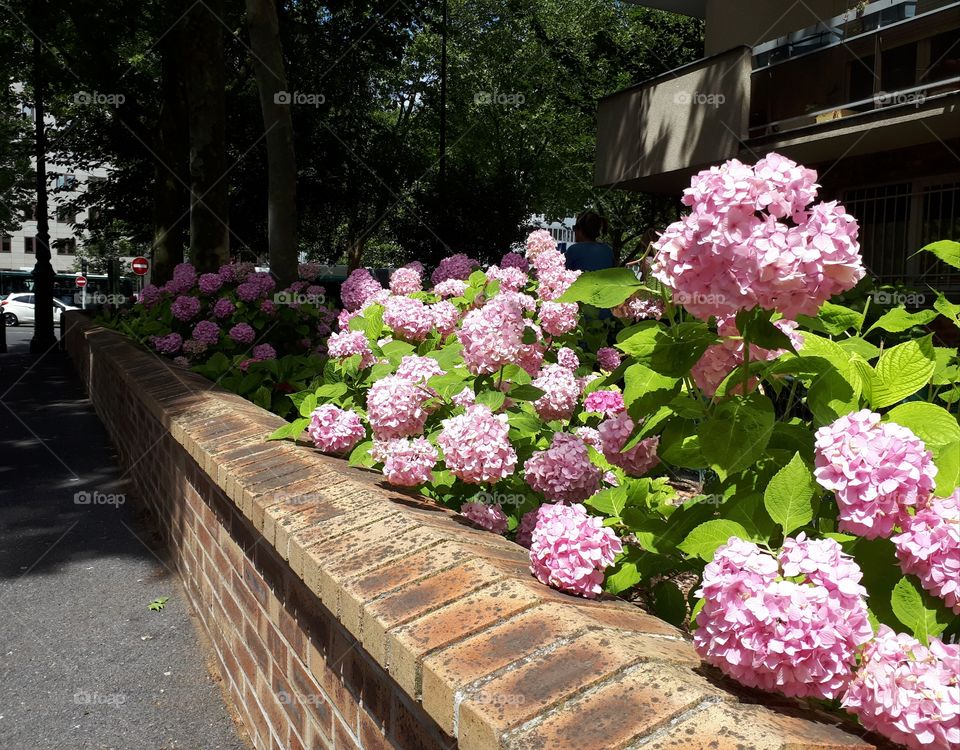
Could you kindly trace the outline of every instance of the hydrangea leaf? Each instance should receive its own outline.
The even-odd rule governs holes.
[[[770,438],[775,420],[773,405],[769,399],[755,393],[748,396],[736,396],[719,404],[712,418],[701,424],[697,432],[700,439],[703,456],[722,479],[729,475],[746,469],[753,465],[766,448]]]
[[[581,274],[558,300],[560,302],[582,302],[598,308],[612,308],[624,302],[644,286],[632,270],[624,268],[611,268]]]
[[[773,520],[781,526],[785,537],[793,531],[806,525],[814,518],[813,500],[815,487],[813,474],[797,452],[787,465],[773,476],[764,493],[764,505]]]
[[[865,335],[877,329],[892,332],[902,332],[914,327],[928,324],[939,315],[935,310],[923,310],[913,313],[909,312],[903,308],[894,308],[885,313],[868,329]]]
[[[682,626],[687,614],[687,605],[682,592],[676,584],[669,580],[663,580],[655,585],[652,592],[654,601],[654,614],[666,621],[678,627]]]
[[[731,537],[736,537],[746,540],[750,538],[748,533],[741,524],[727,519],[715,519],[701,524],[692,530],[678,548],[692,557],[697,557],[708,562],[712,560],[717,549],[728,542]]]
[[[960,269],[960,242],[948,240],[943,240],[926,245],[918,252],[930,252],[952,267]]]
[[[914,401],[901,404],[893,408],[883,417],[884,421],[889,421],[908,428],[924,442],[928,448],[944,445],[953,442],[960,441],[960,425],[955,417],[941,407],[927,402]]]
[[[895,615],[913,634],[922,643],[927,645],[929,637],[938,635],[945,630],[951,619],[950,614],[945,607],[938,605],[936,600],[925,593],[911,577],[903,577],[894,587],[891,597],[891,606]]]
[[[915,393],[928,383],[936,368],[936,358],[933,350],[932,334],[921,339],[908,341],[891,348],[882,353],[874,369],[875,377],[872,383],[871,406],[875,409],[880,409],[894,404]]]
[[[268,436],[268,440],[297,439],[309,425],[310,419],[305,417],[296,420],[279,428]]]
[[[934,448],[933,453],[934,462],[938,470],[934,495],[941,497],[947,497],[960,485],[960,440],[950,443]]]

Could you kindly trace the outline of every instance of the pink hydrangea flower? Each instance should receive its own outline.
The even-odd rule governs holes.
[[[660,319],[665,311],[663,300],[654,296],[650,293],[641,291],[636,293],[627,300],[611,309],[612,314],[619,319],[629,321],[638,321],[646,319]]]
[[[937,469],[922,441],[908,428],[892,423],[880,423],[881,415],[865,410],[840,417],[834,423],[820,428],[815,435],[815,475],[819,484],[834,493],[839,507],[839,529],[868,538],[889,537],[895,526],[903,527],[907,520],[909,506],[921,507],[933,491]]]
[[[379,379],[373,383],[367,393],[367,415],[375,437],[380,440],[384,440],[421,435],[429,413],[425,404],[432,396],[429,390],[395,375]]]
[[[581,271],[568,270],[561,264],[560,266],[551,266],[538,271],[538,278],[539,286],[537,292],[540,299],[546,301],[553,301],[563,295],[580,275]]]
[[[216,273],[206,273],[200,276],[198,284],[201,293],[208,295],[216,293],[222,286],[224,282],[220,275]]]
[[[407,295],[422,291],[423,280],[421,272],[414,268],[408,266],[400,268],[394,271],[390,278],[390,291],[395,295]]]
[[[212,321],[205,321],[197,322],[192,331],[192,337],[196,340],[208,345],[213,345],[219,342],[220,330],[219,325]]]
[[[602,452],[602,442],[599,431],[594,427],[583,426],[575,429],[574,434],[582,440],[587,445],[594,448],[598,451]]]
[[[500,264],[500,268],[517,268],[526,273],[529,269],[529,261],[523,256],[518,253],[510,251],[506,253],[502,258]]]
[[[392,329],[395,336],[410,342],[422,342],[433,329],[433,320],[429,307],[419,300],[403,296],[392,296],[386,301],[383,316],[384,323]]]
[[[377,451],[383,461],[383,473],[390,483],[397,486],[412,487],[420,485],[432,480],[432,471],[440,457],[437,450],[425,437],[393,439],[378,447]]]
[[[558,364],[551,364],[543,368],[538,377],[532,381],[532,385],[544,391],[544,395],[534,402],[534,407],[541,419],[545,421],[570,419],[575,409],[580,395],[580,388],[574,375],[570,370]]]
[[[168,291],[174,294],[181,294],[190,291],[197,282],[197,273],[193,265],[187,262],[176,265],[173,271],[172,278],[167,285]]]
[[[913,750],[954,750],[960,746],[960,646],[943,643],[939,638],[931,636],[927,647],[907,634],[897,634],[885,625],[881,625],[874,640],[864,649],[863,663],[842,699],[842,706],[856,715],[865,727]]]
[[[645,438],[628,451],[623,452],[623,448],[627,443],[635,428],[635,424],[625,411],[603,421],[598,429],[605,458],[612,464],[619,467],[632,476],[641,476],[659,463],[657,452],[659,444],[659,436]]]
[[[367,269],[361,268],[353,271],[341,286],[341,297],[345,308],[351,312],[359,309],[369,298],[383,290],[381,285]]]
[[[443,258],[431,276],[431,280],[434,287],[443,282],[449,279],[455,279],[466,280],[479,265],[478,261],[461,253]]]
[[[508,528],[508,520],[499,504],[492,505],[480,502],[468,502],[461,507],[461,514],[483,528],[496,534],[505,534]]]
[[[517,455],[509,439],[509,428],[506,414],[494,415],[486,405],[476,404],[467,408],[464,414],[443,420],[438,443],[443,451],[447,469],[463,481],[473,484],[497,481],[511,475],[516,467]]]
[[[225,283],[229,283],[238,284],[244,281],[249,275],[255,271],[255,265],[250,262],[234,262],[223,266],[217,271]]]
[[[779,311],[792,320],[799,314],[815,315],[822,302],[853,287],[865,274],[857,243],[858,225],[837,202],[810,204],[817,196],[816,174],[777,154],[770,154],[751,168],[735,159],[694,176],[682,202],[692,208],[691,213],[668,227],[654,245],[657,253],[652,269],[653,276],[673,290],[675,299],[701,320],[758,306]]]
[[[316,408],[311,415],[311,420],[307,430],[316,447],[324,452],[334,454],[342,454],[352,450],[354,446],[366,437],[366,431],[357,413],[351,410],[345,410],[332,404],[324,404]]]
[[[547,301],[542,303],[539,314],[539,322],[544,331],[551,336],[561,336],[575,330],[579,322],[578,307],[577,303],[562,303]]]
[[[476,403],[476,395],[470,388],[466,387],[461,391],[452,397],[451,401],[455,406],[466,407]]]
[[[532,231],[525,240],[526,258],[532,263],[542,252],[555,252],[558,245],[548,230],[542,229]]]
[[[328,353],[331,358],[344,359],[359,354],[361,357],[360,368],[370,367],[376,360],[365,334],[361,331],[344,330],[338,333],[333,333],[329,338],[327,343]]]
[[[222,319],[231,316],[235,311],[235,304],[229,299],[220,297],[214,305],[212,311],[215,318]]]
[[[544,504],[539,508],[535,527],[531,536],[530,552],[531,572],[544,584],[588,598],[594,598],[601,593],[605,570],[622,550],[622,544],[613,531],[605,527],[601,518],[589,516],[583,505]]]
[[[705,570],[698,595],[705,601],[698,615],[694,644],[701,657],[743,684],[789,696],[833,699],[841,695],[852,677],[858,649],[872,637],[866,606],[860,594],[860,570],[833,540],[811,542],[799,537],[781,558],[782,574],[777,559],[752,543],[733,537],[718,549]],[[827,566],[830,561],[841,562],[835,577]],[[789,575],[803,576],[798,580],[784,580]]]
[[[277,358],[277,353],[274,347],[268,343],[264,343],[253,347],[251,353],[254,359],[258,361],[272,360]]]
[[[437,360],[430,357],[423,357],[416,355],[404,355],[394,375],[414,383],[425,384],[432,377],[445,374],[445,372]]]
[[[298,264],[298,275],[301,280],[310,281],[314,281],[323,274],[327,272],[328,268],[326,265],[316,262],[308,262]]]
[[[571,371],[577,370],[580,366],[580,360],[576,353],[571,349],[567,347],[561,347],[557,352],[557,363],[563,367]]]
[[[428,306],[429,311],[436,329],[440,332],[442,336],[447,336],[454,332],[458,323],[460,314],[456,306],[447,300],[442,300]]]
[[[461,297],[466,291],[467,287],[467,283],[461,279],[453,278],[442,280],[439,284],[435,284],[432,290],[434,294],[443,298],[454,297]]]
[[[231,328],[228,334],[231,339],[237,343],[243,345],[251,345],[256,338],[256,332],[248,323],[238,323]]]
[[[143,287],[138,298],[138,302],[148,308],[157,304],[164,297],[164,292],[159,288],[152,284],[148,284]]]
[[[555,433],[548,449],[535,452],[526,462],[524,466],[526,481],[531,488],[543,494],[550,502],[575,502],[587,499],[599,490],[600,470],[591,463],[586,444],[577,436],[565,433]]]
[[[500,282],[500,289],[508,291],[518,291],[524,288],[529,282],[529,278],[523,270],[515,267],[506,267],[502,268],[495,265],[489,267],[486,271],[487,278],[491,281],[496,280]]]
[[[523,515],[518,526],[516,536],[516,542],[520,545],[529,549],[532,541],[532,535],[537,522],[539,508],[528,512]]]
[[[924,589],[941,599],[956,614],[960,615],[960,488],[947,498],[931,498],[929,504],[914,515],[906,518],[903,524],[903,533],[892,537],[898,559],[904,572],[918,577]]]
[[[623,396],[620,392],[608,390],[598,390],[587,395],[584,401],[585,411],[599,413],[607,417],[611,417],[623,412],[626,408],[624,401]]]
[[[514,361],[522,342],[522,333],[524,329],[523,309],[519,298],[506,294],[496,296],[482,307],[471,311],[464,316],[457,337],[463,348],[462,356],[469,370],[475,374],[486,374],[494,372],[501,367]]]
[[[597,363],[600,368],[607,372],[612,372],[618,368],[622,362],[622,358],[620,354],[616,349],[608,347],[602,347],[597,352]]]

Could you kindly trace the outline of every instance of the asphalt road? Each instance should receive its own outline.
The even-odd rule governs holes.
[[[175,750],[245,750],[248,746],[234,725],[219,688],[204,665],[210,654],[202,645],[179,580],[167,567],[150,531],[138,515],[132,490],[118,468],[112,447],[64,354],[54,351],[36,363],[27,353],[33,327],[7,328],[9,353],[0,357],[0,750]],[[149,611],[149,602],[160,597],[170,597],[162,611]]]

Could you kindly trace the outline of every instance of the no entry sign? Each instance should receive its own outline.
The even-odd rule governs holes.
[[[147,259],[143,257],[136,257],[131,262],[132,271],[136,274],[142,276],[148,272],[149,267],[149,263]]]
[[[81,288],[85,287],[87,283],[87,278],[81,275],[77,275],[75,282],[77,287]]]

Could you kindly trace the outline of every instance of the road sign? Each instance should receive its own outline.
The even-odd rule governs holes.
[[[77,287],[81,288],[85,287],[87,283],[87,278],[81,275],[78,275],[75,282]]]
[[[136,257],[131,262],[131,266],[134,273],[141,276],[145,275],[149,269],[149,263],[147,259],[143,257]]]

